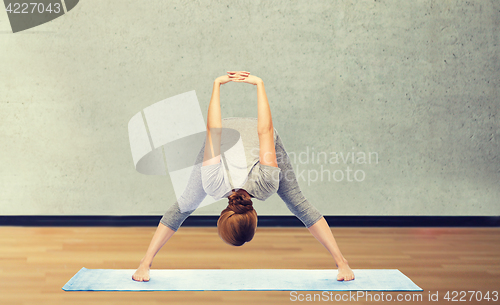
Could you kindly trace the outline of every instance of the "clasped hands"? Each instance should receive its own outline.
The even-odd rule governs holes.
[[[215,81],[221,84],[224,84],[231,81],[234,82],[241,82],[248,83],[254,85],[258,85],[263,80],[253,75],[250,75],[250,72],[244,71],[227,71],[227,75],[222,76],[218,77]]]

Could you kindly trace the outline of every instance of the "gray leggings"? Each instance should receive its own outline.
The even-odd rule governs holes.
[[[295,176],[292,165],[278,134],[274,145],[275,147],[278,166],[281,170],[280,175],[280,184],[277,193],[294,215],[302,221],[304,225],[308,228],[314,224],[324,216],[303,196]],[[184,221],[194,210],[182,213],[179,208],[179,201],[186,204],[182,206],[198,206],[204,199],[206,195],[202,185],[201,174],[201,169],[204,151],[204,145],[198,155],[186,189],[177,202],[169,208],[160,221],[161,223],[175,231],[179,228]]]

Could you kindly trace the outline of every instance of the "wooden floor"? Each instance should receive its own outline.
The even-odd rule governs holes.
[[[83,267],[90,269],[135,269],[148,246],[156,227],[137,227],[121,228],[99,227],[0,227],[0,305],[21,304],[65,304],[247,304],[294,304],[289,291],[247,291],[221,292],[207,291],[185,292],[65,292],[60,288]],[[466,293],[461,304],[500,304],[500,299],[496,301],[469,302],[472,290],[476,298],[479,291],[493,298],[493,291],[500,292],[500,228],[331,228],[343,253],[353,269],[398,269],[423,288],[424,292],[390,292],[394,300],[399,293],[408,298],[421,293],[423,301],[403,302],[407,304],[451,304],[443,298],[448,291],[460,291],[456,301]],[[300,269],[318,269],[335,268],[335,263],[325,248],[304,228],[258,228],[253,241],[241,247],[232,247],[225,244],[218,237],[216,228],[181,227],[155,258],[152,269],[265,269],[269,268]],[[341,302],[349,304],[383,303],[379,301],[369,302],[362,298],[356,301]],[[428,302],[429,293],[438,294],[439,302]],[[305,295],[322,292],[299,292]],[[316,303],[335,303],[335,300]],[[371,292],[380,296],[381,292]]]

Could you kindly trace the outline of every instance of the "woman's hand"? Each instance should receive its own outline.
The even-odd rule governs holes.
[[[227,71],[227,75],[232,79],[237,79],[247,77],[250,73],[251,72],[243,71]]]
[[[251,84],[256,85],[262,82],[262,81],[263,80],[258,77],[252,75],[251,76],[249,72],[243,71],[227,71],[228,75],[232,81],[237,82],[243,82]]]
[[[228,74],[223,76],[218,77],[215,81],[221,84],[224,84],[230,81],[234,81],[238,79],[242,79],[242,80],[250,74],[249,72],[243,71],[227,71]]]

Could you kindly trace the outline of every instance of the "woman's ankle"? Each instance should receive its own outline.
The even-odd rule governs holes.
[[[152,263],[152,260],[147,260],[144,258],[142,258],[140,262],[141,267],[142,266],[146,266],[151,267]]]
[[[344,257],[341,261],[336,263],[337,268],[342,267],[348,266],[348,262]]]

